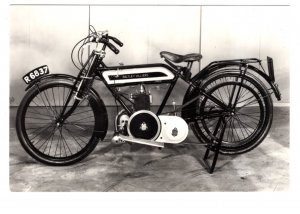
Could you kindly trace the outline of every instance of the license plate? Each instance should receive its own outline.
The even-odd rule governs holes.
[[[23,77],[24,82],[27,84],[28,84],[37,79],[41,77],[50,73],[49,70],[48,66],[46,65],[42,65],[44,66],[41,66],[37,68],[36,68],[25,75]]]

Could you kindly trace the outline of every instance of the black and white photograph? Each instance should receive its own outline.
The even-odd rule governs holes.
[[[289,191],[290,106],[289,21],[290,7],[286,5],[235,5],[231,6],[217,5],[102,5],[92,4],[70,5],[15,5],[10,5],[9,109],[9,187],[11,192],[276,192]]]
[[[15,0],[0,8],[3,48],[1,62],[3,70],[0,90],[6,94],[0,113],[3,133],[0,160],[2,173],[0,191],[2,211],[16,213],[88,213],[92,212],[125,213],[188,213],[192,212],[227,213],[282,212],[295,213],[300,186],[297,134],[297,85],[299,36],[297,30],[297,4],[293,1],[278,0],[246,1],[178,1],[84,1],[78,0],[45,2],[34,0],[26,2]]]

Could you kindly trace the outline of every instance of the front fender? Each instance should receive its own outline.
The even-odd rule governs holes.
[[[68,79],[72,81],[75,81],[76,79],[77,78],[71,75],[63,74],[48,74],[50,75],[46,75],[39,78],[35,80],[28,85],[25,90],[26,91],[36,84],[47,79],[51,79],[51,78],[55,79],[60,78],[64,79]]]

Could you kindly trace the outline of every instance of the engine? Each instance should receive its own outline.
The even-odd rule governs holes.
[[[134,111],[145,110],[150,110],[150,104],[152,101],[152,96],[151,94],[146,92],[145,87],[143,84],[141,84],[139,93],[133,94],[130,95],[130,99],[133,100],[133,109]]]
[[[142,110],[145,110],[150,111],[150,105],[152,101],[152,96],[149,92],[147,93],[144,85],[142,83],[140,86],[139,92],[132,94],[130,94],[130,97],[129,97],[132,102],[132,110],[135,112]],[[128,135],[128,131],[127,126],[128,128],[129,117],[124,109],[123,111],[122,109],[116,117],[115,122],[115,131],[122,134],[127,136]]]
[[[141,139],[155,141],[165,143],[179,143],[186,139],[188,132],[188,126],[186,122],[180,117],[176,116],[162,115],[157,116],[157,115],[150,111],[150,105],[152,101],[152,95],[146,92],[144,85],[140,85],[140,89],[138,93],[132,94],[129,96],[132,101],[132,108],[135,112],[129,117],[123,109],[117,116],[115,122],[116,132],[122,134],[122,135],[131,137],[135,139]]]

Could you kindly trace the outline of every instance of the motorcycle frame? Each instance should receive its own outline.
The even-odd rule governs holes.
[[[156,114],[156,115],[160,115],[165,106],[167,101],[175,86],[179,78],[186,82],[190,86],[197,87],[198,83],[193,82],[190,78],[186,79],[183,73],[185,72],[189,72],[193,62],[190,62],[188,67],[176,66],[166,59],[165,60],[170,66],[166,64],[159,63],[153,64],[145,64],[122,66],[114,66],[110,67],[106,66],[102,59],[105,57],[95,51],[94,50],[79,73],[73,85],[72,92],[76,91],[76,86],[78,82],[80,82],[77,90],[76,97],[81,96],[84,89],[86,80],[92,80],[90,81],[98,80],[102,81],[109,90],[115,99],[116,99],[129,115],[133,114],[133,112],[130,108],[122,99],[122,95],[119,94],[116,87],[120,87],[141,84],[157,84],[170,83],[169,87]],[[159,67],[157,66],[166,68],[174,74],[174,78],[170,80],[155,81],[139,82],[133,82],[121,84],[115,84],[109,85],[103,76],[103,72],[110,70],[119,70],[121,74],[123,69],[144,68]],[[72,96],[72,93],[70,93],[65,104],[61,113],[59,122],[62,122],[70,116],[76,108],[79,103],[81,99],[80,98],[76,100],[71,108],[65,113],[68,104]],[[205,96],[217,104],[225,110],[224,112],[212,112],[218,114],[220,117],[229,108],[216,98],[207,94],[202,90],[199,96]],[[213,116],[211,111],[209,115],[203,115],[200,117],[209,117]],[[88,70],[84,70],[90,61],[91,63]],[[180,109],[190,104],[190,102],[180,107]],[[85,75],[82,74],[85,72]]]
[[[190,86],[197,87],[197,84],[190,79],[192,78],[187,79],[184,75],[185,72],[190,72],[190,69],[187,67],[176,66],[169,61],[165,59],[165,60],[169,65],[161,63],[149,64],[145,64],[121,66],[114,66],[110,67],[106,66],[101,57],[98,62],[100,66],[98,66],[95,72],[96,76],[95,75],[95,80],[101,80],[104,84],[109,90],[114,97],[130,116],[134,112],[125,103],[122,99],[122,96],[118,92],[116,88],[117,87],[132,86],[140,84],[162,84],[167,83],[165,84],[170,84],[162,101],[155,115],[160,115],[162,112],[178,80],[181,79]],[[151,68],[154,67],[163,67],[169,70],[174,74],[174,78],[170,80],[151,81],[141,82],[135,82],[115,84],[108,84],[103,76],[103,72],[110,70],[118,70],[121,74],[123,69],[146,68]],[[207,94],[203,91],[201,91],[200,95],[206,97],[222,107],[222,108],[227,109],[227,106],[225,105],[216,98]],[[183,105],[180,109],[186,106],[187,105]],[[192,63],[189,66],[191,69]]]
[[[195,97],[188,97],[188,92],[199,87],[203,79],[219,69],[231,66],[238,66],[240,69],[240,85],[242,84],[248,69],[249,68],[267,81],[271,87],[278,100],[279,100],[281,96],[275,82],[273,66],[272,58],[268,57],[268,67],[269,75],[266,74],[261,64],[261,60],[255,58],[215,61],[211,63],[201,70],[191,78],[185,76],[190,73],[193,62],[188,62],[187,67],[177,66],[167,59],[164,59],[167,64],[161,63],[149,64],[127,65],[114,66],[108,67],[103,61],[105,54],[105,44],[100,51],[93,51],[76,77],[62,74],[51,74],[38,79],[29,85],[26,90],[46,78],[57,77],[62,77],[70,79],[74,81],[72,92],[77,90],[76,95],[82,95],[84,88],[88,86],[84,83],[88,80],[94,81],[98,80],[102,81],[114,97],[126,111],[128,115],[134,114],[130,107],[126,105],[122,98],[128,99],[120,94],[116,88],[126,86],[131,86],[139,84],[161,84],[165,83],[170,84],[164,97],[156,113],[157,116],[161,114],[179,78],[183,80],[189,87],[185,96],[183,105],[173,111],[173,113],[183,109],[195,101],[200,97],[203,96],[209,99],[221,107],[222,111],[211,112],[202,115],[197,119],[217,117],[221,117],[230,112],[229,107],[225,105],[215,97],[208,94],[203,90],[200,90],[198,95]],[[123,69],[146,68],[151,68],[154,67],[163,67],[170,71],[174,74],[174,78],[169,80],[138,82],[140,81],[135,82],[116,84],[108,84],[103,75],[103,72],[110,70],[119,70],[121,74]],[[65,113],[68,104],[72,96],[71,92],[60,115],[61,117],[60,122],[62,122],[73,113],[81,99],[76,96],[78,98],[70,109]],[[251,65],[251,63],[259,63],[263,71],[262,71]],[[182,117],[189,123],[190,118]],[[77,85],[79,81],[79,87]]]

